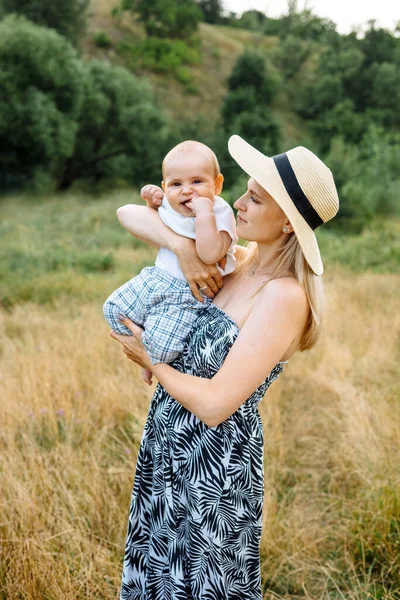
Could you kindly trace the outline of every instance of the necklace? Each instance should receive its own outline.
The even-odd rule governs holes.
[[[260,265],[259,265],[255,267],[251,270],[250,271],[250,276],[253,276],[260,267]],[[254,262],[254,256],[252,260],[251,262]]]

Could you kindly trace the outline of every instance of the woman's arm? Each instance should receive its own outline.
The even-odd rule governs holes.
[[[152,365],[140,342],[140,328],[133,326],[134,337],[111,335],[123,343],[119,338],[128,337],[124,351],[128,357],[151,370],[170,395],[210,427],[214,427],[225,420],[239,408],[264,380],[289,349],[300,337],[307,321],[309,310],[308,302],[303,289],[292,277],[273,281],[266,285],[227,356],[222,366],[212,379],[202,378],[181,373],[166,364]],[[124,324],[129,325],[125,320]]]

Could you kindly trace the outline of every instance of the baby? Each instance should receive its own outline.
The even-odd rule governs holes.
[[[237,241],[235,217],[232,208],[219,195],[222,189],[223,179],[216,156],[210,148],[200,142],[186,141],[174,147],[165,157],[162,164],[162,188],[164,193],[158,215],[166,225],[178,234],[194,239],[199,258],[208,264],[218,263],[226,254],[227,261],[224,270],[217,266],[222,276],[235,271],[235,246]],[[144,268],[139,274],[113,292],[105,302],[103,308],[105,318],[112,329],[120,334],[131,335],[130,331],[118,319],[123,314],[144,329],[142,340],[153,364],[161,362],[171,363],[181,352],[186,338],[199,312],[204,306],[192,293],[180,267],[176,255],[168,249],[160,248],[154,266]],[[145,186],[142,190],[142,196],[162,196],[162,190],[155,186]],[[206,303],[212,301],[201,292]],[[129,229],[118,215],[121,224]]]

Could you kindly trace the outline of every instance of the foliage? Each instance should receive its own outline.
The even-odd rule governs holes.
[[[44,190],[54,179],[61,190],[69,187],[76,179],[85,178],[95,181],[106,178],[140,182],[153,178],[159,171],[159,165],[165,148],[164,133],[165,118],[155,104],[149,86],[124,69],[99,61],[84,63],[67,40],[54,31],[34,24],[22,17],[10,15],[0,23],[0,69],[1,87],[5,92],[0,99],[1,189],[28,187]]]
[[[71,44],[63,37],[53,30],[32,23],[23,17],[11,15],[0,21],[0,77],[2,93],[0,97],[0,141],[1,153],[0,157],[1,179],[0,188],[19,187],[24,183],[28,184],[43,172],[50,178],[55,175],[65,159],[71,155],[74,148],[77,129],[77,120],[82,106],[84,81],[84,66]]]
[[[223,11],[222,0],[196,0],[197,4],[201,10],[203,15],[204,22],[216,24],[219,23],[223,20]]]
[[[202,19],[202,11],[194,0],[153,0],[150,2],[147,0],[123,0],[123,8],[138,14],[140,20],[143,22],[147,35],[156,37],[188,38],[196,31],[198,24]]]
[[[164,130],[166,121],[159,109],[155,106],[152,94],[147,83],[138,79],[122,67],[115,67],[102,61],[91,61],[86,67],[86,72],[83,103],[78,122],[78,130],[74,150],[70,158],[66,160],[59,181],[59,188],[64,189],[70,186],[75,179],[88,178],[97,181],[103,178],[121,178],[139,184],[152,179],[158,174],[163,153],[165,149]]]
[[[274,53],[275,63],[279,69],[285,80],[293,78],[303,65],[312,52],[313,48],[312,43],[299,37],[290,34],[286,37],[285,37],[277,47]]]
[[[259,150],[268,154],[277,152],[281,133],[279,123],[272,113],[269,105],[277,93],[278,85],[277,75],[272,66],[266,62],[263,56],[256,52],[247,50],[237,60],[228,79],[228,90],[221,108],[221,130],[216,136],[216,143],[227,186],[234,184],[240,172],[238,166],[233,163],[227,151],[227,140],[229,136],[235,133],[242,136],[250,143],[254,144]]]
[[[262,55],[254,51],[247,50],[238,58],[228,79],[228,90],[253,89],[255,94],[255,99],[266,104],[270,103],[276,94],[278,86],[277,75],[272,66],[265,59]]]
[[[112,46],[112,42],[107,33],[103,31],[99,31],[94,34],[93,39],[97,47],[102,48],[109,48]]]
[[[338,187],[340,202],[340,210],[331,227],[341,227],[347,230],[360,231],[375,218],[387,217],[400,214],[398,198],[400,194],[400,178],[398,170],[398,166],[400,159],[400,133],[384,133],[382,129],[370,127],[358,145],[351,145],[345,142],[342,137],[334,138],[329,155],[325,158],[334,175]]]
[[[69,0],[66,2],[56,2],[53,0],[0,0],[0,18],[5,15],[12,13],[24,16],[34,23],[54,29],[67,38],[76,45],[86,30],[87,10],[91,0]]]
[[[253,10],[248,10],[242,13],[242,15],[235,21],[234,25],[238,27],[248,29],[252,31],[263,31],[269,18],[263,12],[255,9],[251,9]]]
[[[264,27],[264,33],[271,35],[278,35],[282,40],[290,35],[297,37],[303,40],[312,40],[321,42],[326,41],[333,43],[338,39],[339,35],[336,31],[336,26],[334,22],[329,19],[319,17],[310,9],[299,10],[297,0],[288,0],[288,12],[277,19],[266,19]]]
[[[173,73],[179,78],[179,69],[184,65],[190,65],[197,64],[200,59],[200,54],[197,46],[193,41],[190,46],[187,41],[181,40],[152,37],[148,37],[142,41],[136,41],[132,44],[125,42],[121,42],[119,46],[119,52],[124,55],[129,57],[129,64],[135,72],[145,69],[164,74]]]

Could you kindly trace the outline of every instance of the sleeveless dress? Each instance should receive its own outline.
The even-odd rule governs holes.
[[[225,421],[213,427],[208,426],[174,399],[158,384],[151,402],[139,449],[130,510],[120,600],[261,600],[260,549],[264,487],[263,448],[263,425],[257,406],[269,386],[282,373],[284,362],[279,362],[255,392]],[[222,365],[239,332],[237,325],[227,313],[212,303],[201,310],[181,354],[172,365],[177,371],[211,379]]]

